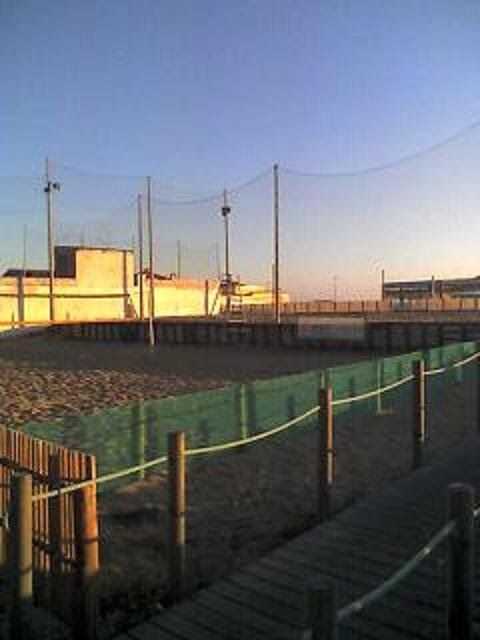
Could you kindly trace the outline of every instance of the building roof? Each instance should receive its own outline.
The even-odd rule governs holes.
[[[8,268],[4,273],[2,277],[16,277],[37,278],[47,278],[49,275],[49,271],[41,269],[27,269],[25,270],[17,268]]]

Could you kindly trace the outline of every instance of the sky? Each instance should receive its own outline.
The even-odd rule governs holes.
[[[232,238],[234,269],[244,278],[268,281],[271,259],[272,163],[280,163],[282,277],[285,285],[297,297],[328,297],[335,276],[340,297],[375,294],[381,267],[394,278],[480,274],[474,238],[480,193],[476,186],[480,136],[477,126],[442,148],[386,170],[349,177],[300,174],[342,174],[391,163],[436,144],[480,119],[480,4],[475,0],[346,0],[171,0],[82,0],[20,0],[0,0],[0,212],[6,231],[0,239],[0,264],[20,260],[22,228],[27,224],[29,261],[44,260],[44,202],[39,179],[10,176],[41,176],[46,155],[63,187],[57,199],[58,235],[85,224],[109,226],[131,242],[132,202],[145,180],[126,176],[154,175],[156,236],[159,247],[180,240],[195,253],[222,241],[217,199],[186,205],[184,194],[209,194],[263,176],[232,195]],[[161,204],[178,193],[182,194],[182,205]]]

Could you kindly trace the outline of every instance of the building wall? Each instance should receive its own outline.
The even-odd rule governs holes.
[[[222,299],[218,294],[219,282],[215,280],[173,279],[171,280],[155,280],[154,287],[154,305],[156,317],[169,316],[185,316],[206,315],[207,309],[210,315],[220,312]],[[148,278],[144,277],[143,293],[144,307],[144,317],[148,317],[150,291]],[[140,292],[136,286],[133,297],[137,317],[140,317]]]
[[[133,252],[129,250],[97,249],[66,247],[56,247],[58,259],[54,289],[55,297],[55,321],[140,318],[140,287],[134,285],[134,275],[135,265]],[[225,298],[219,293],[220,281],[214,280],[174,279],[169,280],[156,278],[154,282],[154,304],[156,316],[198,316],[218,314],[225,305]],[[50,321],[49,300],[49,282],[47,277],[24,277],[17,275],[0,278],[0,328],[10,328],[12,323],[25,322],[30,323]],[[252,304],[271,303],[271,293],[261,288],[250,285],[242,285],[241,290],[245,303]],[[144,317],[148,317],[149,307],[149,279],[143,275],[143,299]],[[282,302],[289,300],[282,293]]]

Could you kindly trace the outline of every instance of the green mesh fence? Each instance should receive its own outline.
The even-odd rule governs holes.
[[[184,430],[189,449],[223,444],[266,432],[304,413],[317,405],[320,388],[327,383],[332,386],[334,401],[347,401],[334,407],[336,438],[348,437],[354,428],[362,428],[366,435],[373,424],[377,432],[393,433],[392,425],[396,422],[404,424],[412,420],[412,383],[408,380],[399,386],[359,401],[348,402],[349,398],[354,398],[402,381],[412,375],[412,363],[423,356],[427,371],[447,368],[444,372],[427,376],[427,409],[429,429],[434,430],[436,424],[450,419],[467,425],[475,421],[475,402],[469,402],[467,398],[474,398],[478,374],[475,360],[461,367],[451,367],[477,351],[477,342],[467,342],[344,366],[285,376],[243,384],[233,384],[221,389],[141,402],[125,407],[112,409],[87,416],[73,416],[54,423],[28,423],[22,428],[34,436],[58,442],[64,446],[93,453],[97,456],[99,476],[153,460],[166,454],[167,432]],[[275,438],[292,438],[316,424],[316,413]],[[411,439],[410,431],[404,428],[402,432]],[[459,433],[452,425],[452,432]]]

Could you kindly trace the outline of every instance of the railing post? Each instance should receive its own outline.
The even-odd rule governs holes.
[[[310,584],[308,594],[309,624],[312,630],[312,640],[337,640],[336,599],[336,592],[335,583],[328,581]]]
[[[169,498],[168,511],[168,582],[172,600],[177,601],[182,597],[185,585],[186,553],[185,547],[186,535],[186,515],[185,510],[186,506],[185,483],[185,434],[181,432],[168,433],[168,494]]]
[[[455,528],[449,537],[448,556],[448,584],[447,607],[447,640],[473,640],[473,593],[475,564],[474,557],[474,519],[473,515],[474,503],[474,491],[471,486],[463,484],[453,484],[449,486],[448,499],[448,519],[455,522]]]
[[[331,491],[334,475],[333,431],[333,404],[332,406],[333,394],[332,387],[328,385],[324,388],[320,389],[319,396],[319,411],[318,415],[319,443],[319,513],[322,518],[328,518],[331,514]]]
[[[422,466],[423,462],[423,449],[426,438],[426,421],[425,398],[425,364],[423,359],[413,362],[413,389],[414,393],[413,402],[413,468],[416,469]]]
[[[97,639],[98,604],[96,590],[96,579],[99,569],[99,553],[96,485],[93,481],[90,485],[77,489],[74,493],[74,536],[75,540],[77,597],[75,601],[75,612],[74,639],[79,640],[93,640]]]
[[[33,557],[32,548],[32,476],[27,473],[20,473],[12,475],[11,498],[10,567],[10,583],[11,603],[9,624],[10,639],[15,640],[27,640],[30,636],[27,624],[29,617],[29,609],[32,604],[33,593],[32,568]]]

